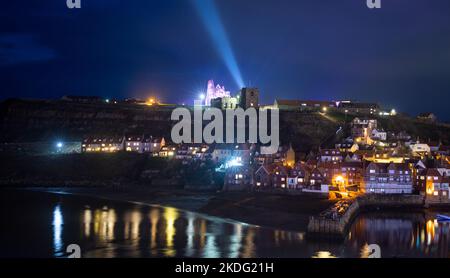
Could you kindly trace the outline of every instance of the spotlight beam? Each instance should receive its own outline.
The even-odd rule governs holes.
[[[218,12],[213,0],[193,0],[195,6],[197,11],[215,46],[218,53],[221,57],[234,79],[237,85],[241,88],[245,87],[241,73],[236,60],[230,43],[224,27],[221,20]]]

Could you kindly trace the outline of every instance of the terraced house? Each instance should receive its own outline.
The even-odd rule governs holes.
[[[413,186],[412,176],[412,172],[407,163],[379,163],[371,162],[366,168],[365,173],[363,190],[368,194],[411,194]]]

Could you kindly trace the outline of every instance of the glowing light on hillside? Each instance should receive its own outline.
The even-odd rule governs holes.
[[[157,104],[157,102],[156,98],[152,97],[150,98],[146,101],[147,106],[148,105],[151,106]]]

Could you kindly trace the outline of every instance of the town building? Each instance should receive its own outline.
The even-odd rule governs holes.
[[[150,151],[151,153],[155,153],[158,154],[162,147],[164,147],[166,144],[166,139],[165,141],[164,137],[151,137],[150,142],[151,142],[150,147]],[[148,144],[144,145],[147,147],[148,147]]]
[[[255,188],[271,188],[272,186],[272,176],[273,168],[271,164],[261,165],[255,172],[254,175],[254,184]]]
[[[293,185],[294,185],[296,189],[302,188],[307,185],[307,181],[309,176],[309,168],[304,162],[298,161],[291,170],[289,176],[290,179],[295,178],[296,180],[288,182],[288,184]]]
[[[81,147],[81,152],[85,153],[96,152],[115,152],[124,150],[124,142],[125,140],[123,136],[94,136],[83,139]]]
[[[143,152],[143,142],[144,136],[142,135],[125,135],[125,151],[130,152],[144,153]]]
[[[351,125],[351,132],[352,138],[353,138],[359,143],[371,144],[371,142],[370,138],[373,130],[377,129],[377,120],[375,119],[363,118],[359,118],[357,117],[352,120]]]
[[[285,166],[281,165],[276,165],[276,163],[273,167],[272,176],[272,187],[277,188],[287,188],[287,182],[289,174],[289,170]]]
[[[189,161],[196,160],[205,160],[209,158],[210,158],[208,154],[209,154],[208,150],[210,149],[210,145],[206,144],[183,144],[177,147],[176,158],[177,159]]]
[[[420,143],[418,140],[416,143],[413,143],[409,145],[409,148],[411,152],[412,156],[423,157],[428,155],[431,154],[431,150],[429,145],[424,143]]]
[[[412,194],[413,188],[412,171],[406,163],[380,163],[370,162],[365,170],[364,177],[364,190],[366,194]]]
[[[242,144],[227,144],[218,144],[214,145],[212,153],[212,160],[217,163],[222,163],[239,158],[240,161],[245,162],[249,162],[253,150],[252,145],[246,143]]]
[[[362,162],[362,157],[354,153],[355,154],[347,153],[346,157],[344,158],[344,162]]]
[[[250,190],[253,184],[253,171],[251,167],[247,165],[243,166],[236,166],[227,168],[225,173],[224,184],[224,190],[233,191]]]
[[[217,108],[224,110],[229,109],[234,109],[238,108],[239,104],[239,99],[235,97],[230,97],[226,96],[226,97],[212,99],[211,102],[211,106]]]
[[[280,110],[299,110],[301,105],[301,101],[299,100],[286,100],[276,99],[274,103],[273,107]]]
[[[82,96],[66,95],[61,98],[61,100],[65,101],[81,103],[101,103],[106,101],[100,97],[96,96]]]
[[[336,108],[336,102],[326,101],[303,100],[295,100],[275,99],[273,107],[274,107],[280,110],[286,110],[297,111],[308,110],[321,111]]]
[[[446,168],[428,168],[426,169],[420,169],[417,174],[418,187],[420,192],[424,193],[429,201],[435,201],[433,202],[441,201],[450,202],[450,191],[449,187],[450,175],[450,169]]]
[[[321,186],[322,184],[326,184],[326,180],[323,173],[317,168],[313,168],[310,173],[309,178],[307,182],[307,188],[315,190],[321,190]]]
[[[337,149],[321,149],[320,151],[319,149],[318,160],[321,162],[339,162],[343,160],[343,154]]]
[[[358,144],[354,143],[353,140],[349,140],[348,142],[347,140],[344,142],[335,144],[335,148],[341,152],[342,153],[354,153],[359,150],[359,148]]]
[[[156,154],[160,157],[169,158],[174,158],[176,154],[177,150],[177,146],[175,145],[166,145],[162,147],[161,148],[158,153],[154,153],[155,156]]]
[[[339,110],[349,114],[360,114],[371,115],[375,115],[380,109],[379,105],[374,103],[366,103],[347,101],[340,101],[342,102],[338,102],[338,108]]]
[[[435,114],[427,112],[428,113],[422,113],[417,116],[417,119],[420,121],[428,123],[436,123],[437,121],[437,116],[436,118]]]
[[[387,132],[386,132],[383,130],[373,129],[371,133],[371,137],[372,139],[377,140],[386,141],[387,139]]]

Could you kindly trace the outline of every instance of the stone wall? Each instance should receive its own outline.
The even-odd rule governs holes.
[[[390,195],[368,194],[354,199],[352,203],[342,215],[334,219],[322,217],[312,217],[310,218],[307,231],[309,236],[331,238],[344,239],[353,220],[361,210],[372,207],[389,208],[423,208],[425,204],[424,197],[419,195],[400,195],[396,194]]]

